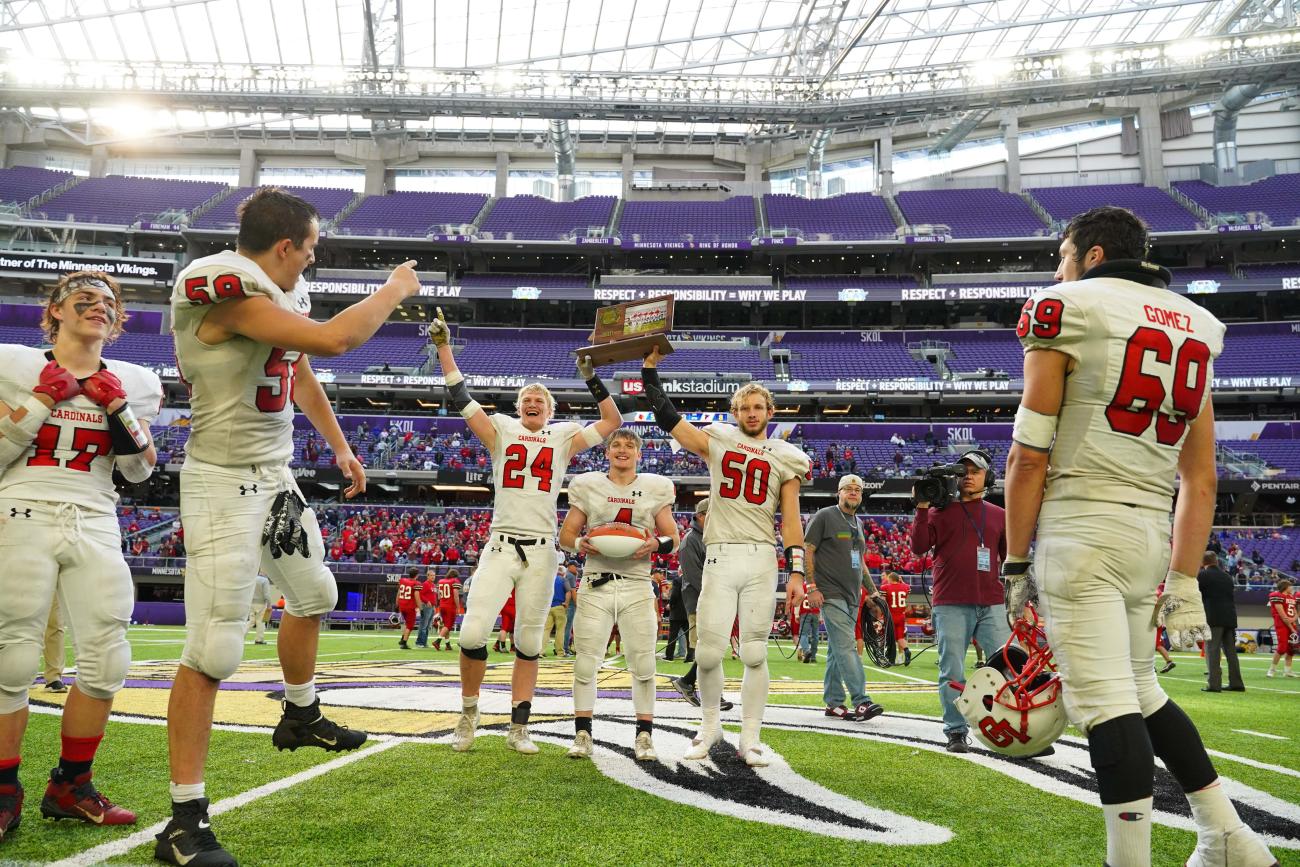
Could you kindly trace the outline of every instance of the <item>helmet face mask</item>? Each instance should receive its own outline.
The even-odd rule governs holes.
[[[1030,616],[1017,619],[1007,643],[989,656],[988,663],[972,672],[955,703],[977,738],[992,751],[1013,757],[1025,757],[1038,754],[1058,739],[1068,722],[1062,701],[1060,680],[1036,612],[1029,606]]]

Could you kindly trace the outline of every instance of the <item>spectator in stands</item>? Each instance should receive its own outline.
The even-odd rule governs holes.
[[[1004,645],[1009,635],[1003,587],[999,578],[1000,563],[1006,552],[1004,509],[984,501],[991,461],[985,451],[972,449],[958,459],[966,468],[966,475],[960,480],[959,499],[942,508],[931,509],[928,501],[918,501],[911,536],[911,551],[919,556],[934,548],[933,619],[939,655],[939,692],[948,752],[964,753],[969,751],[968,725],[953,701],[957,692],[949,683],[965,683],[964,658],[973,637],[990,652]]]
[[[1208,692],[1221,692],[1220,649],[1226,657],[1229,677],[1227,689],[1231,691],[1245,691],[1236,652],[1236,637],[1237,617],[1235,607],[1233,582],[1226,572],[1219,568],[1217,555],[1208,549],[1203,556],[1203,566],[1197,578],[1206,616],[1206,622],[1210,628],[1210,637],[1205,648],[1208,671],[1208,684],[1201,690]]]

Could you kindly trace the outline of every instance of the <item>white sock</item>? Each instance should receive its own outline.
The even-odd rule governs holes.
[[[181,803],[201,799],[205,797],[205,783],[201,782],[192,784],[179,784],[172,782],[169,785],[171,800],[175,803]]]
[[[477,708],[479,702],[479,698],[478,694],[473,696],[462,696],[463,708],[466,711],[472,711]]]
[[[1191,807],[1193,818],[1199,833],[1204,832],[1215,833],[1232,831],[1243,825],[1235,808],[1217,780],[1213,783],[1196,792],[1187,793],[1187,798]]]
[[[759,734],[770,688],[770,674],[766,663],[759,666],[746,666],[743,675],[741,692],[742,714],[742,732],[741,739],[747,744],[756,744],[759,740]]]
[[[1148,867],[1151,863],[1151,814],[1154,798],[1148,797],[1138,800],[1116,804],[1102,805],[1107,833],[1107,849],[1106,862],[1109,867]]]
[[[719,720],[720,704],[724,679],[723,667],[719,665],[713,668],[705,669],[702,665],[698,670],[698,681],[702,712],[702,730],[711,732],[719,729]]]
[[[316,699],[315,683],[314,678],[303,684],[284,684],[286,700],[297,707],[310,707]]]

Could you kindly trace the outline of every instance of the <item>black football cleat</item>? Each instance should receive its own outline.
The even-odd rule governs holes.
[[[17,830],[21,821],[21,814],[24,798],[24,793],[22,785],[12,785],[0,786],[0,842],[11,832]]]
[[[209,800],[205,798],[173,804],[173,816],[161,832],[156,835],[154,859],[183,867],[238,867],[238,863],[232,855],[220,845],[211,829],[208,813]]]
[[[318,699],[307,707],[300,707],[287,701],[282,702],[283,714],[273,733],[273,745],[279,750],[289,749],[293,751],[300,747],[317,747],[333,752],[353,750],[361,746],[367,739],[367,733],[336,724],[323,716]]]

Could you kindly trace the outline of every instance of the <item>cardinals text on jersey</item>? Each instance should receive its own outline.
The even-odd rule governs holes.
[[[737,426],[713,422],[702,429],[709,435],[710,509],[705,534],[705,543],[742,542],[774,544],[774,519],[779,502],[781,484],[790,479],[805,479],[811,462],[804,452],[784,440],[748,438]]]
[[[574,452],[573,439],[582,429],[581,425],[571,422],[551,423],[532,433],[516,418],[502,414],[488,416],[497,434],[490,456],[495,493],[491,531],[510,535],[552,539],[556,532],[556,506],[565,471]]]
[[[1096,500],[1162,509],[1170,508],[1178,457],[1188,428],[1208,401],[1214,359],[1222,352],[1225,326],[1203,308],[1167,290],[1111,276],[1063,284],[1036,293],[1025,305],[1016,331],[1026,352],[1050,348],[1068,355],[1076,365],[1067,380],[1048,472],[1045,500]]]
[[[70,503],[90,511],[113,514],[118,500],[112,477],[113,464],[112,443],[104,410],[84,395],[56,404],[27,451],[0,473],[0,497]],[[42,349],[13,345],[0,345],[0,401],[17,408],[30,396],[48,359]],[[147,425],[158,415],[163,390],[157,374],[134,364],[105,358],[103,364],[120,379],[133,412],[142,425]]]
[[[675,488],[673,482],[664,476],[646,473],[639,474],[625,486],[616,484],[603,472],[588,472],[573,478],[568,488],[569,502],[587,515],[587,529],[614,522],[624,523],[655,532],[655,517],[662,508],[675,502]],[[613,559],[590,553],[585,559],[584,574],[610,573],[649,580],[651,571],[649,559]]]
[[[310,310],[310,300],[302,280],[293,292],[286,293],[275,284],[255,262],[231,250],[195,260],[177,278],[170,301],[179,374],[191,386],[192,430],[185,451],[199,460],[221,466],[242,466],[285,463],[292,457],[293,401],[295,367],[301,353],[263,344],[238,336],[214,346],[200,342],[196,334],[211,306],[233,299],[261,294],[282,308],[306,315]]]

